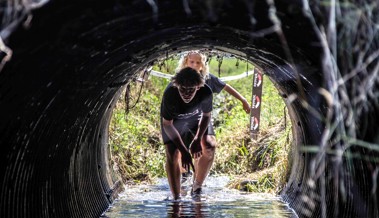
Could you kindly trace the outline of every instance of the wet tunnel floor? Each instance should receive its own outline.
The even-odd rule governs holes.
[[[228,181],[228,177],[209,177],[203,189],[203,193],[200,197],[192,198],[190,192],[191,186],[185,183],[182,189],[182,200],[177,202],[170,200],[170,193],[167,178],[159,179],[155,185],[145,185],[127,186],[124,191],[108,210],[104,213],[102,217],[114,218],[139,217],[220,217],[271,217],[276,218],[293,217],[297,217],[294,211],[278,197],[270,194],[256,193],[248,193],[226,188]]]

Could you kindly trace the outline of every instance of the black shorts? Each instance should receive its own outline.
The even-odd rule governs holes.
[[[180,120],[174,120],[174,125],[177,130],[179,133],[185,145],[188,147],[192,141],[196,133],[198,128],[199,120],[195,119],[184,119]],[[161,122],[161,130],[163,142],[165,144],[171,144],[172,142],[167,135],[163,129],[163,126]],[[205,135],[215,135],[215,133],[213,127],[212,122],[210,122],[206,131],[205,130]]]

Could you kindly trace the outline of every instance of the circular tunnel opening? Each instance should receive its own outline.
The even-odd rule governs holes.
[[[327,115],[330,108],[327,95],[319,90],[332,91],[329,81],[336,81],[325,66],[325,54],[324,45],[315,23],[321,23],[322,19],[312,19],[305,3],[260,1],[254,3],[242,1],[231,4],[211,2],[196,3],[162,1],[158,4],[149,1],[107,2],[93,1],[91,5],[84,1],[51,1],[43,7],[29,12],[33,19],[21,19],[1,30],[1,37],[5,45],[12,50],[12,59],[6,63],[0,73],[0,98],[2,107],[0,128],[2,149],[1,157],[5,164],[1,165],[1,177],[0,216],[8,217],[99,217],[114,200],[121,186],[109,163],[108,128],[113,108],[120,93],[120,88],[160,57],[195,48],[207,48],[233,54],[255,64],[272,80],[287,103],[288,112],[292,122],[293,141],[291,172],[281,196],[300,214],[310,217],[317,217],[336,214],[347,217],[363,217],[369,214],[377,214],[377,204],[370,189],[378,180],[370,180],[372,166],[376,167],[376,162],[366,164],[365,159],[353,159],[352,168],[362,169],[363,178],[351,173],[350,165],[339,168],[326,154],[314,152],[314,147],[330,144],[324,137],[325,124],[319,115]],[[351,192],[335,200],[335,193],[343,193],[337,185],[324,183],[339,169],[346,173],[342,175],[346,182],[344,187]],[[366,118],[365,122],[375,128],[359,135],[363,139],[375,143],[376,125]],[[367,201],[358,204],[351,196],[358,196]],[[367,153],[366,147],[357,147],[355,151]],[[375,118],[377,113],[374,106],[369,112]],[[2,58],[8,54],[2,45]],[[21,24],[30,24],[29,28],[23,28]]]
[[[284,102],[276,87],[265,74],[255,74],[259,71],[256,66],[229,53],[208,50],[201,53],[206,54],[207,63],[210,67],[209,71],[236,90],[242,97],[246,99],[255,111],[245,112],[242,102],[226,91],[214,94],[214,106],[212,114],[212,123],[216,131],[217,144],[215,162],[211,170],[211,175],[225,175],[235,177],[229,184],[230,187],[246,191],[278,193],[282,190],[289,175],[291,162],[289,163],[292,144],[291,122]],[[109,139],[112,167],[121,177],[124,184],[133,184],[141,182],[152,182],[154,177],[166,177],[164,145],[161,140],[159,114],[161,99],[164,90],[176,70],[179,61],[182,61],[187,52],[183,51],[169,56],[168,54],[154,62],[154,67],[147,67],[142,71],[126,85],[122,87],[122,93],[113,110],[109,131]],[[253,90],[254,83],[261,89]],[[261,82],[265,84],[262,89]]]
[[[157,58],[191,48],[208,48],[230,53],[246,59],[260,67],[277,85],[283,94],[288,95],[298,92],[293,67],[283,58],[282,44],[275,42],[276,38],[259,38],[251,42],[249,32],[244,32],[235,27],[228,27],[217,25],[201,24],[198,16],[194,16],[193,20],[188,20],[182,16],[178,22],[171,19],[177,12],[170,10],[160,18],[160,23],[155,23],[149,11],[145,20],[140,17],[122,17],[110,8],[95,7],[84,11],[85,16],[81,15],[82,7],[58,9],[51,6],[36,12],[33,29],[29,30],[19,29],[9,43],[14,50],[14,62],[10,62],[1,77],[8,79],[13,86],[4,87],[9,92],[13,92],[18,86],[28,90],[28,94],[17,100],[12,99],[8,100],[13,107],[23,105],[15,113],[17,117],[29,116],[29,119],[21,119],[12,126],[26,126],[19,129],[18,135],[25,134],[23,138],[19,137],[14,139],[13,147],[22,155],[29,157],[21,160],[17,156],[9,158],[8,173],[11,169],[22,172],[20,177],[16,177],[19,185],[16,192],[9,197],[31,199],[32,188],[23,184],[38,184],[41,180],[46,182],[46,188],[39,188],[45,197],[42,205],[52,205],[57,214],[75,216],[79,214],[95,214],[104,209],[112,202],[120,185],[114,178],[108,161],[107,132],[112,106],[121,87],[125,84],[147,65],[151,65]],[[313,140],[317,140],[314,135],[309,136],[302,126],[294,130],[297,145],[309,143]],[[301,184],[303,177],[298,172],[304,171],[304,161],[296,161],[296,177],[292,176],[293,184]],[[310,118],[295,106],[291,106],[295,113],[290,114],[294,120],[313,125],[303,120]],[[70,19],[60,17],[70,9],[74,10],[77,21],[72,24]],[[313,81],[307,86],[317,88],[318,80],[305,76],[305,82]],[[39,174],[26,173],[25,165],[38,169]],[[12,183],[12,175],[7,173],[5,185]],[[19,214],[20,203],[12,205],[14,211]],[[30,206],[29,210],[41,213],[40,207]],[[50,34],[41,35],[40,31],[49,27]],[[70,207],[69,202],[76,202],[80,210]],[[57,15],[52,17],[49,10],[58,10]],[[62,207],[58,195],[65,202]],[[301,158],[294,149],[295,158]],[[313,126],[309,129],[316,129],[320,126]],[[35,116],[40,116],[36,123]],[[150,28],[139,28],[145,25]],[[32,51],[33,59],[28,51]],[[58,185],[63,189],[55,189]],[[30,68],[32,73],[26,73]],[[28,111],[27,115],[21,111]]]

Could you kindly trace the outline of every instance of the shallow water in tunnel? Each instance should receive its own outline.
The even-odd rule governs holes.
[[[277,196],[269,194],[259,193],[248,193],[239,191],[235,189],[230,189],[226,187],[229,181],[228,177],[224,176],[210,177],[207,179],[203,189],[203,194],[199,197],[191,197],[190,192],[191,184],[185,183],[182,187],[182,200],[177,202],[170,200],[170,193],[168,184],[166,178],[158,179],[156,184],[152,185],[137,185],[125,187],[125,190],[113,204],[102,216],[110,218],[139,217],[268,217],[282,218],[289,217],[298,217],[292,209]]]

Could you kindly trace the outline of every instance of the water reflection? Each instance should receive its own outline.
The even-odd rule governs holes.
[[[179,201],[173,201],[169,199],[170,193],[168,185],[164,178],[157,185],[147,186],[139,186],[127,187],[126,191],[120,196],[102,217],[114,218],[139,217],[166,217],[170,218],[185,217],[195,217],[199,218],[206,217],[260,217],[273,217],[278,218],[297,217],[295,213],[285,203],[281,201],[279,197],[267,194],[257,194],[245,193],[235,190],[224,188],[229,180],[225,177],[212,177],[207,179],[207,186],[203,188],[204,194],[199,197],[192,198],[190,194],[190,186],[183,187],[182,194],[183,198]]]
[[[198,202],[193,203],[189,202],[172,202],[167,204],[167,217],[173,218],[184,217],[209,217],[208,211],[203,211],[202,209],[203,207],[202,203]]]

